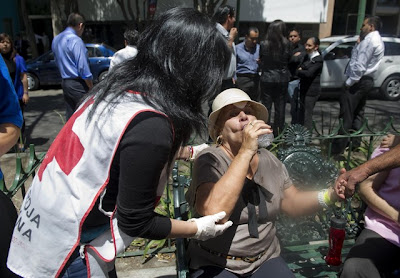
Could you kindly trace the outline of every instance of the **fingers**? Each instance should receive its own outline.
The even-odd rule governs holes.
[[[227,230],[227,229],[233,225],[233,222],[230,220],[228,221],[223,224],[216,224],[216,236],[217,236],[221,234]]]
[[[395,136],[393,134],[389,134],[386,136],[384,136],[381,142],[380,147],[385,148],[390,148],[394,146]]]
[[[226,212],[224,211],[222,211],[218,213],[213,215],[214,220],[216,220],[213,222],[218,222],[223,219],[226,215]]]
[[[272,133],[273,132],[270,125],[266,124],[264,121],[260,120],[256,120],[251,122],[246,126],[249,126],[249,129],[253,128],[256,131],[261,130],[264,131],[259,134],[262,134]]]

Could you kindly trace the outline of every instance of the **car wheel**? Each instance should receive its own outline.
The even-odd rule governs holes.
[[[394,101],[395,100],[399,100],[400,98],[400,75],[392,75],[385,80],[383,84],[382,83],[381,91],[385,99]]]
[[[98,80],[99,82],[106,78],[106,77],[108,73],[108,71],[104,71],[99,75]]]
[[[38,78],[34,75],[30,73],[27,73],[28,89],[29,90],[31,91],[36,90],[39,88],[39,82]]]

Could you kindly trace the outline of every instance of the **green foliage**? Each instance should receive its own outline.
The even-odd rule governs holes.
[[[146,245],[144,250],[143,252],[143,256],[146,256],[149,250],[155,248],[156,250],[163,247],[165,244],[167,240],[168,239],[163,239],[159,240],[152,240]]]

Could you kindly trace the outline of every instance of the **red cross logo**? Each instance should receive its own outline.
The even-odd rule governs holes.
[[[81,143],[79,138],[72,130],[72,126],[74,125],[75,121],[85,110],[88,106],[94,102],[94,100],[90,99],[82,106],[80,110],[76,111],[71,117],[62,129],[50,147],[44,159],[38,172],[38,176],[40,181],[42,180],[42,176],[48,164],[55,158],[59,166],[64,173],[68,175],[77,164],[80,160],[84,152],[84,148]]]

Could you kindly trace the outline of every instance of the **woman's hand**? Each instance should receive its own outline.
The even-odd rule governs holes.
[[[252,151],[254,155],[257,152],[258,148],[258,137],[264,134],[268,134],[273,132],[272,131],[271,126],[270,126],[263,121],[261,120],[250,121],[247,125],[246,124],[243,130],[243,137],[241,149],[243,151],[247,150]]]
[[[400,142],[400,136],[396,136],[392,134],[388,134],[387,136],[383,137],[382,141],[381,142],[380,147],[385,148],[392,148],[399,144]]]
[[[29,96],[28,93],[24,93],[22,99],[22,100],[25,105],[28,104],[29,100]]]

